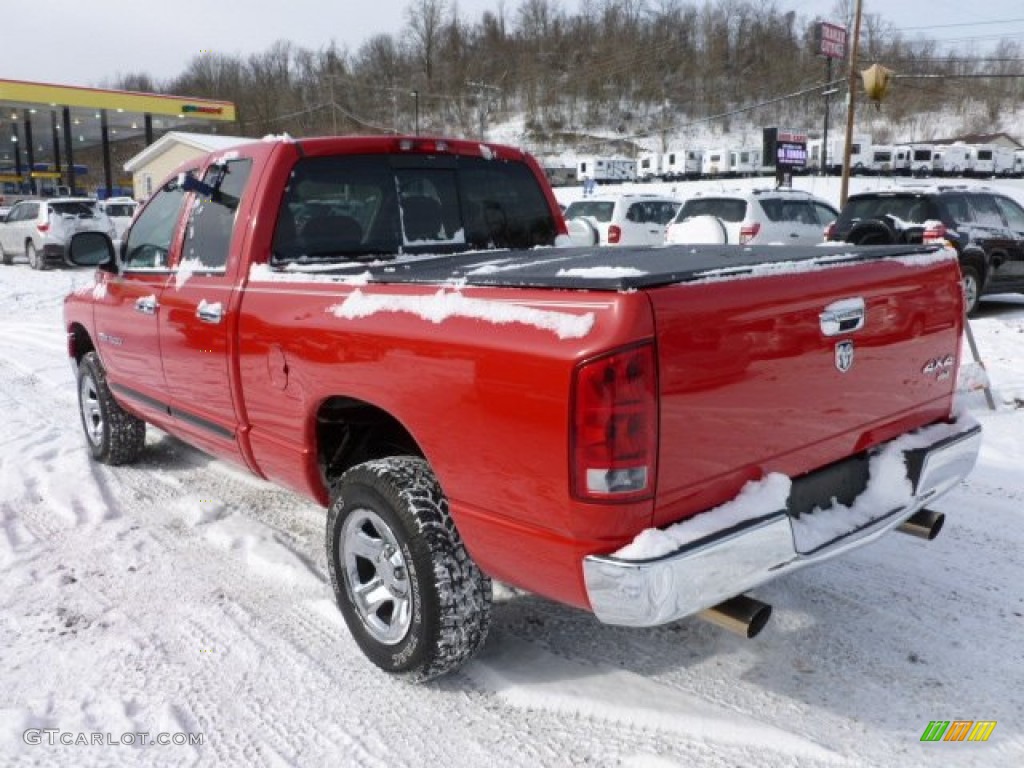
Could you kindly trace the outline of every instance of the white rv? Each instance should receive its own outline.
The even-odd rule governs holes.
[[[723,148],[707,150],[703,153],[701,172],[704,177],[726,176],[732,174],[732,153],[729,149]]]
[[[622,182],[635,180],[636,170],[636,162],[629,159],[594,156],[578,158],[577,167],[577,178],[581,180],[588,179],[601,183],[608,182]]]
[[[933,169],[935,174],[941,176],[962,176],[968,168],[969,156],[969,148],[964,143],[956,143],[948,145],[936,145],[933,157]]]
[[[889,175],[893,173],[893,167],[895,148],[893,145],[873,145],[867,154],[868,159],[866,165],[868,171],[873,174],[878,175]]]
[[[760,148],[743,148],[730,151],[730,165],[732,174],[746,177],[758,175],[761,171],[763,150]]]
[[[909,147],[909,170],[912,175],[916,177],[929,176],[933,174],[933,165],[935,150],[934,145],[928,144],[911,144]]]
[[[662,156],[661,175],[663,179],[670,181],[698,178],[702,172],[702,161],[703,151],[696,149],[679,148],[670,150]]]
[[[808,142],[808,167],[813,170],[820,170],[824,164],[829,175],[837,175],[841,173],[843,165],[845,150],[845,137],[841,135],[838,137],[830,136],[826,148],[822,139],[813,139]],[[869,169],[871,144],[871,136],[863,134],[852,136],[851,148],[850,167],[853,174],[865,172]]]
[[[647,152],[640,155],[636,162],[636,166],[635,177],[637,181],[651,181],[660,178],[661,174],[661,169],[662,157],[659,153],[651,152]]]
[[[1024,176],[1024,149],[1017,149],[1014,153],[1013,175],[1019,177]]]
[[[1003,146],[983,144],[984,145],[967,145],[968,151],[968,160],[967,173],[972,176],[979,177],[1005,176],[1012,173],[1014,162],[1014,154],[1012,149]]]

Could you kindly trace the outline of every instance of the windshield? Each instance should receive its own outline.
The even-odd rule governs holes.
[[[407,253],[446,253],[485,248],[530,248],[554,243],[558,227],[542,189],[525,163],[503,162],[475,157],[366,155],[300,159],[293,170],[279,213],[271,262],[349,260]]]

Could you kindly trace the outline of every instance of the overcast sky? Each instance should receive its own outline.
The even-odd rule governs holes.
[[[370,37],[378,33],[402,34],[408,0],[224,0],[24,0],[17,13],[8,12],[0,53],[0,79],[16,79],[74,85],[99,86],[121,74],[145,71],[161,83],[181,73],[193,56],[209,51],[244,55],[265,50],[275,41],[283,38],[305,48],[318,49],[333,41],[354,52]],[[991,0],[969,3],[959,0],[863,0],[864,12],[878,14],[911,39],[920,35],[940,40],[958,40],[960,45],[985,46],[1001,34],[1024,41],[1024,3],[1020,0]],[[781,10],[793,10],[803,16],[831,19],[836,0],[775,0]],[[448,0],[450,6],[455,1],[463,18],[477,20],[485,10],[495,11],[502,0]],[[522,0],[503,0],[509,20]],[[560,0],[560,7],[574,12],[579,6],[579,0]],[[928,25],[917,33],[915,25]]]

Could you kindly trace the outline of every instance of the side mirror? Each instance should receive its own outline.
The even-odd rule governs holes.
[[[114,246],[109,236],[101,232],[81,232],[72,236],[66,244],[64,258],[66,263],[71,266],[95,267],[112,272],[116,272],[116,263]]]

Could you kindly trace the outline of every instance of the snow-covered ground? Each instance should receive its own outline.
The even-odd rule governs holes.
[[[977,390],[963,396],[986,430],[981,461],[968,481],[932,506],[949,515],[943,533],[931,544],[897,533],[850,555],[784,577],[754,592],[776,610],[761,636],[747,642],[695,618],[647,631],[603,626],[586,613],[499,588],[491,636],[482,655],[454,675],[417,687],[389,678],[365,661],[343,626],[325,577],[322,509],[151,430],[143,459],[134,466],[113,469],[90,462],[83,443],[60,319],[62,295],[91,280],[87,272],[33,272],[21,262],[0,271],[0,765],[77,766],[569,766],[1017,766],[1024,765],[1024,330],[1024,296],[987,300],[973,326],[999,405],[992,413]],[[987,743],[920,743],[930,720],[997,720]],[[160,734],[202,734],[203,745],[144,745]]]

